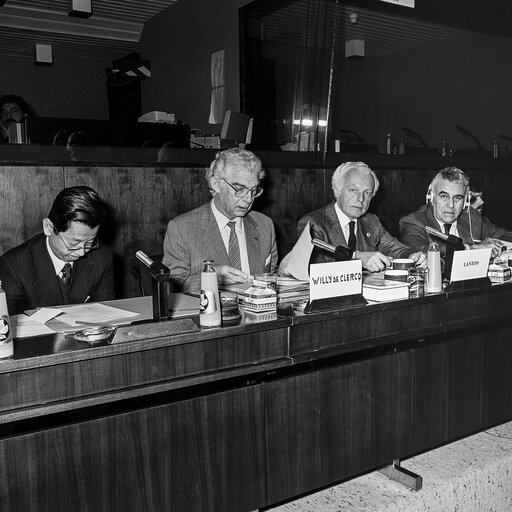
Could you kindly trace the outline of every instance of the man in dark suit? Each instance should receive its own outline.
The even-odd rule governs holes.
[[[43,232],[24,243],[12,249],[0,257],[0,279],[7,298],[9,314],[17,314],[32,308],[108,300],[114,299],[114,284],[111,249],[98,243],[97,234],[106,213],[105,206],[95,191],[87,186],[77,186],[64,189],[56,196],[47,218],[43,218]]]
[[[310,223],[311,236],[324,241],[334,246],[344,246],[354,251],[353,259],[361,259],[363,268],[372,272],[382,271],[391,264],[390,258],[411,258],[419,265],[424,265],[426,258],[425,254],[414,250],[400,242],[386,231],[376,215],[367,212],[371,202],[379,187],[379,182],[374,172],[364,162],[346,162],[338,167],[332,177],[332,187],[336,201],[303,216],[298,223],[299,236],[308,222]],[[310,262],[316,263],[333,261],[333,256],[329,253],[315,249]]]
[[[446,251],[446,244],[438,238],[433,238],[424,227],[429,226],[442,233],[456,236],[461,238],[467,249],[491,248],[493,257],[501,253],[501,244],[499,240],[512,241],[512,232],[494,225],[478,211],[470,206],[469,177],[462,171],[455,167],[446,167],[437,174],[431,183],[427,192],[426,203],[418,210],[400,219],[400,234],[402,241],[418,250],[427,250],[430,243],[434,241],[438,243],[442,256]]]
[[[277,252],[274,225],[270,218],[258,212],[251,211],[253,200],[263,192],[260,183],[264,176],[260,160],[250,151],[233,148],[218,153],[206,172],[206,176],[213,198],[210,202],[172,220],[168,224],[163,246],[164,254],[163,263],[170,268],[172,278],[185,290],[200,291],[200,275],[204,260],[213,260],[220,283],[231,284],[246,281],[251,274],[275,271],[277,264]]]

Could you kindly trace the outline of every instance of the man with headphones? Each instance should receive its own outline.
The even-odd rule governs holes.
[[[495,226],[475,209],[470,207],[470,200],[469,177],[462,171],[455,167],[445,167],[433,179],[427,191],[426,204],[414,212],[400,219],[400,235],[402,242],[419,250],[427,252],[430,242],[438,242],[442,256],[446,250],[446,244],[439,239],[431,237],[424,227],[429,226],[445,234],[456,236],[462,239],[466,249],[473,249],[489,247],[493,249],[491,256],[495,257],[501,253],[502,245],[499,240],[512,241],[512,232]]]

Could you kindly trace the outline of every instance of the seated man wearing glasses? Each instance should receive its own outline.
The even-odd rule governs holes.
[[[264,176],[261,161],[250,151],[233,148],[218,153],[206,172],[206,177],[213,199],[209,202],[185,214],[180,215],[169,222],[163,245],[163,263],[169,267],[173,280],[186,291],[200,291],[200,276],[204,260],[213,260],[220,284],[231,284],[246,281],[251,274],[275,271],[277,264],[277,252],[274,227],[271,219],[263,214],[251,210],[254,199],[263,193],[260,183]]]
[[[43,232],[24,243],[10,250],[0,258],[0,279],[7,298],[9,313],[16,314],[34,308],[114,299],[114,284],[111,248],[98,244],[97,233],[106,214],[105,206],[95,191],[87,186],[77,186],[63,189],[56,197],[47,218],[43,219]]]

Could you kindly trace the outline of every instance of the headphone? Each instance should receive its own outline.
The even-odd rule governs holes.
[[[463,208],[466,208],[468,212],[469,210],[472,195],[472,193],[469,189],[468,185],[467,190],[464,199],[464,203]],[[426,203],[429,204],[433,202],[433,181],[432,181],[429,186],[427,191],[426,198]]]

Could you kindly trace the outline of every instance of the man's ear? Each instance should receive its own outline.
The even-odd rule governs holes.
[[[53,224],[49,218],[44,218],[43,221],[43,231],[46,236],[49,236],[53,234],[54,232],[54,228]]]
[[[213,189],[216,194],[220,193],[220,191],[219,178],[215,175],[214,174],[211,178],[210,183],[211,188]]]

